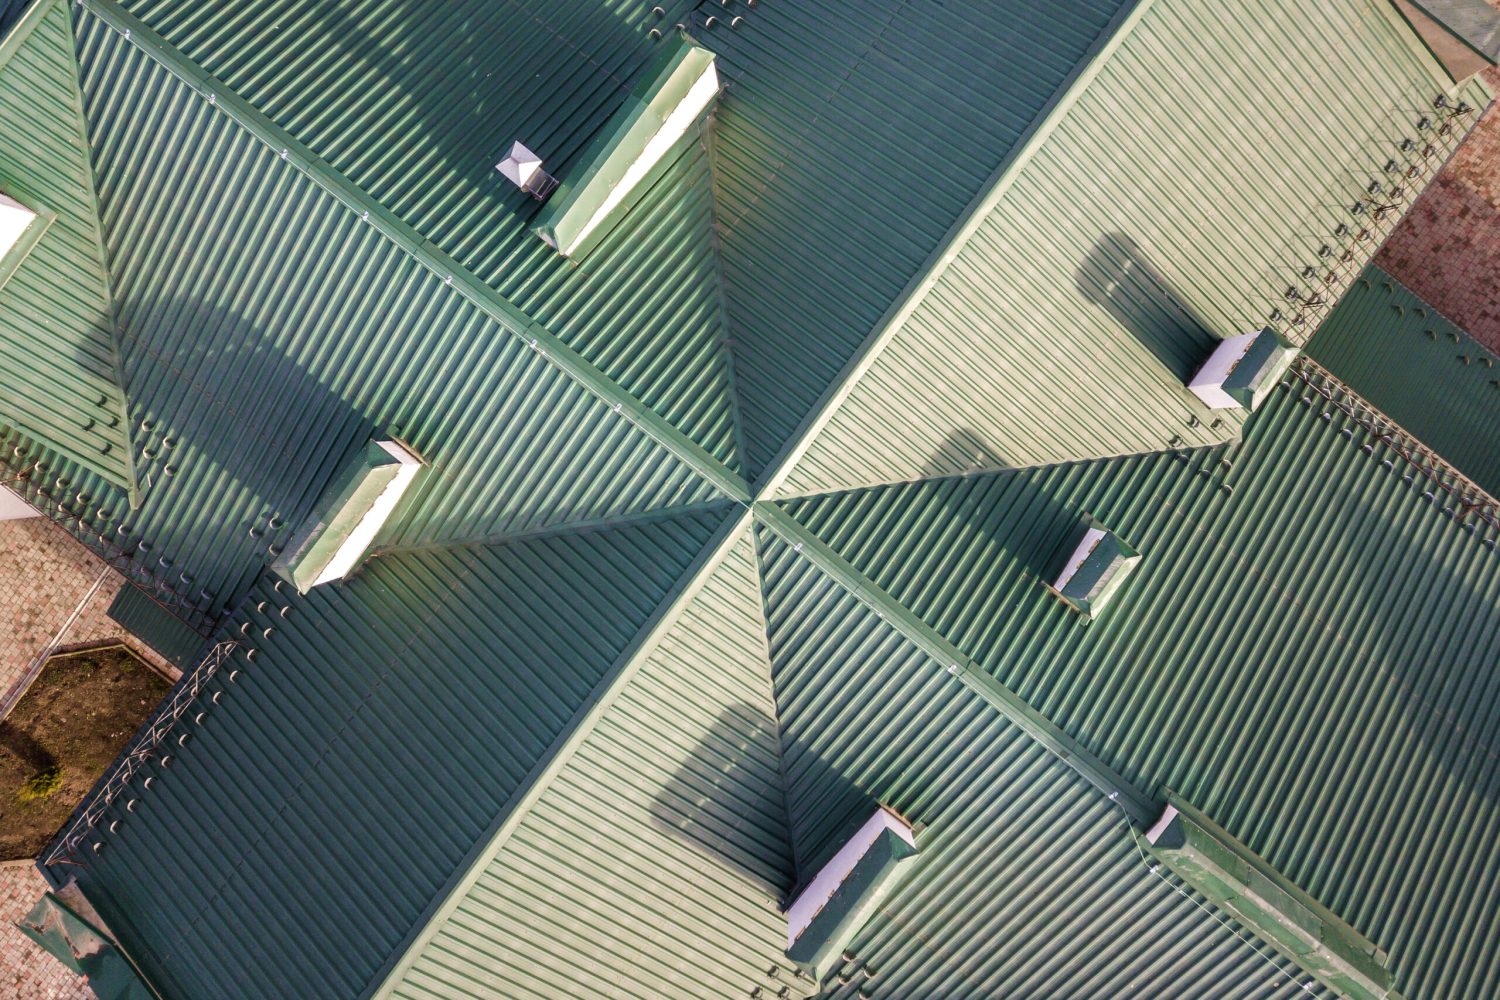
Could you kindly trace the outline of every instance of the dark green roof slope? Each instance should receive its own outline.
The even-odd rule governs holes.
[[[779,495],[795,495],[988,468],[1015,467],[1222,442],[1236,435],[1240,412],[1207,410],[1184,386],[1221,338],[1257,331],[1270,321],[1294,342],[1304,340],[1313,327],[1297,327],[1286,289],[1327,302],[1353,277],[1353,264],[1339,265],[1329,286],[1319,250],[1366,260],[1379,241],[1354,237],[1369,221],[1350,212],[1373,179],[1388,184],[1387,161],[1408,162],[1399,145],[1451,83],[1386,0],[1309,4],[1302,0],[1203,5],[1199,0],[1149,0],[1139,4],[1072,92],[1055,107],[1020,161],[996,177],[964,231],[902,307],[883,318],[876,338],[800,438]],[[1465,94],[1476,109],[1490,100],[1479,83]],[[1442,148],[1455,144],[1463,129],[1453,129]]]
[[[0,16],[0,30],[10,27],[0,40],[0,190],[39,214],[31,229],[46,229],[16,270],[0,261],[0,420],[35,441],[61,453],[124,490],[133,488],[131,450],[119,374],[114,315],[91,166],[87,155],[68,3],[58,0],[37,0],[22,19],[16,11]]]
[[[382,558],[348,586],[319,588],[303,599],[262,580],[234,637],[246,643],[201,696],[209,712],[167,768],[152,764],[153,784],[131,813],[119,802],[108,818],[121,820],[101,856],[89,858],[91,901],[170,997],[345,999],[359,995],[436,899],[598,682],[626,650],[706,542],[721,516],[700,515],[647,526],[579,534],[499,548],[463,548]]]
[[[701,142],[690,142],[625,224],[579,266],[559,256],[529,229],[538,205],[497,174],[495,165],[518,138],[542,155],[549,172],[562,172],[624,100],[637,71],[656,50],[647,30],[649,3],[458,0],[422,4],[403,0],[244,3],[239,0],[130,0],[122,5],[413,230],[553,333],[717,458],[735,469],[740,463],[723,323],[706,159]],[[89,0],[86,9],[108,10],[115,5]]]
[[[1500,987],[1500,952],[1462,949],[1500,919],[1500,871],[1494,851],[1497,773],[1493,726],[1500,693],[1492,652],[1500,635],[1500,561],[1493,528],[1456,515],[1443,495],[1320,398],[1298,387],[1276,395],[1250,423],[1239,448],[1083,464],[839,495],[792,505],[793,514],[930,626],[1146,792],[1163,783],[1175,788],[1389,953],[1406,996],[1488,997]],[[1042,585],[1055,553],[1087,512],[1129,539],[1145,558],[1114,603],[1092,624],[1065,608]],[[1434,838],[1440,838],[1445,864],[1433,869]]]
[[[1493,496],[1500,495],[1500,359],[1379,268],[1371,267],[1330,315],[1307,348],[1310,356]]]
[[[882,998],[1001,997],[1095,998],[1120,997],[1305,998],[1295,967],[1280,959],[1268,960],[1249,942],[1147,867],[1118,808],[1074,772],[959,684],[947,671],[776,535],[762,528],[759,537],[792,829],[804,879],[818,867],[876,800],[891,805],[907,818],[927,825],[915,871],[854,941],[853,951],[879,975],[831,995],[851,999],[860,984]]]
[[[114,235],[111,244],[146,503],[124,522],[124,537],[147,544],[137,557],[157,566],[210,608],[228,607],[306,514],[340,460],[376,434],[400,435],[431,464],[380,544],[388,548],[487,538],[708,500],[716,491],[630,419],[564,372],[521,331],[502,325],[231,118],[95,16],[80,26],[80,48],[106,227]]]

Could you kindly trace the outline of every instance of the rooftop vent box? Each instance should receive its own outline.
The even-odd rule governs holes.
[[[54,213],[34,205],[28,206],[10,195],[0,193],[0,288],[4,287],[39,242],[55,219]]]
[[[1297,349],[1285,344],[1272,329],[1267,329],[1227,339],[1221,343],[1193,378],[1188,387],[1206,406],[1216,409],[1240,408],[1254,411],[1290,366],[1297,353]]]
[[[660,53],[651,61],[621,107],[583,151],[536,220],[536,233],[565,257],[582,257],[598,244],[646,190],[648,177],[706,112],[720,90],[714,54],[680,32],[662,42]]]
[[[821,869],[789,906],[787,957],[809,971],[820,982],[841,960],[842,952],[916,858],[917,848],[912,828],[903,819],[883,807],[877,810]]]
[[[1051,587],[1066,603],[1090,619],[1094,619],[1119,590],[1141,559],[1141,555],[1117,535],[1092,518],[1087,518],[1065,549],[1069,555]]]
[[[303,593],[318,585],[346,578],[361,564],[379,532],[413,482],[423,462],[398,441],[372,441],[335,478],[315,510],[271,568]]]
[[[540,201],[545,201],[557,187],[557,181],[543,170],[541,158],[519,141],[515,141],[509,153],[496,167],[501,174],[523,191]]]

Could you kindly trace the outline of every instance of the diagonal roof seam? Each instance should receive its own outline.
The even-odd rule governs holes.
[[[697,595],[745,532],[752,519],[752,507],[740,505],[738,513],[726,520],[632,641],[598,683],[499,812],[490,830],[482,836],[415,923],[407,940],[395,949],[360,995],[364,998],[388,998],[456,907],[504,847],[533,806],[559,774]]]
[[[998,167],[846,363],[757,483],[757,496],[769,496],[789,478],[824,429],[843,406],[979,230],[1105,68],[1152,9],[1156,0],[1138,0],[1122,8],[1017,142],[1011,154]],[[1352,228],[1365,230],[1356,237],[1347,225],[1348,257],[1330,268],[1307,268],[1303,259],[1269,262],[1264,280],[1279,301],[1283,291],[1283,272],[1295,278],[1284,294],[1296,296],[1298,315],[1284,317],[1277,308],[1269,320],[1300,346],[1316,328],[1317,311],[1330,309],[1392,234],[1406,212],[1381,211],[1377,196],[1367,195],[1357,178],[1376,165],[1357,164],[1333,176],[1326,196],[1339,205],[1345,197],[1355,197],[1364,222]],[[1470,107],[1456,128],[1451,117],[1437,130],[1428,133],[1414,163],[1429,180],[1445,164],[1478,121],[1483,108]],[[1450,89],[1472,95],[1481,105],[1493,100],[1481,79]],[[1422,111],[1423,102],[1414,109],[1404,106],[1386,111],[1392,125]],[[1290,233],[1276,252],[1300,254],[1293,246],[1296,236]],[[1433,76],[1444,75],[1436,60],[1423,48],[1422,58],[1433,66]],[[1160,378],[1173,385],[1178,385],[1164,369]],[[1418,46],[1414,35],[1406,43]]]
[[[749,484],[676,427],[581,356],[570,346],[400,219],[311,150],[113,0],[80,0],[82,11],[93,14],[146,55],[201,94],[222,113],[265,144],[318,187],[361,218],[409,256],[583,388],[602,401],[730,498],[747,503],[750,498]]]
[[[779,453],[769,464],[757,487],[757,495],[768,494],[784,481],[817,435],[901,327],[982,223],[988,207],[998,200],[1045,140],[1155,1],[1135,0],[1119,9],[1086,54],[1015,143],[1010,153],[976,194],[889,307]]]
[[[1071,768],[1115,803],[1143,828],[1155,820],[1160,810],[1155,797],[1139,789],[1001,682],[919,618],[776,504],[757,500],[753,507],[756,519],[859,600],[936,662],[948,664],[948,673]]]

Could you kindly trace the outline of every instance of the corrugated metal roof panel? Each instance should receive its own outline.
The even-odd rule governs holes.
[[[764,630],[751,538],[746,531],[560,773],[555,777],[390,995],[411,1000],[469,996],[703,998],[746,996],[782,958],[786,929],[777,904],[792,882]]]
[[[1444,509],[1444,497],[1317,396],[1279,391],[1247,425],[1245,442],[1235,449],[1082,464],[846,494],[795,504],[790,509],[869,577],[1141,789],[1168,784],[1388,952],[1405,995],[1485,998],[1500,988],[1500,951],[1486,946],[1464,951],[1459,941],[1480,941],[1500,915],[1500,872],[1492,846],[1500,815],[1491,793],[1500,770],[1492,750],[1500,677],[1490,668],[1500,624],[1500,569],[1493,531]],[[1108,614],[1090,625],[1063,607],[1043,588],[1040,573],[1085,511],[1130,537],[1145,559]],[[1433,869],[1428,820],[1441,825],[1445,866]]]
[[[390,547],[495,537],[561,522],[594,520],[666,506],[686,506],[716,495],[692,470],[531,348],[518,332],[504,328],[202,97],[93,16],[80,25],[80,43],[106,226],[111,236],[133,417],[138,427],[146,502],[126,523],[129,535],[150,545],[148,557],[212,607],[228,606],[308,512],[333,468],[376,433],[399,435],[431,464],[380,545]]]
[[[758,472],[770,461],[1030,125],[1123,5],[1122,0],[1079,0],[1066,6],[1032,0],[914,7],[898,0],[820,0],[745,9],[740,28],[702,33],[706,43],[720,53],[721,72],[729,84],[714,118],[716,193],[735,366],[750,467]]]
[[[1379,268],[1372,266],[1322,325],[1308,347],[1309,355],[1492,495],[1500,494],[1500,359]]]
[[[1285,289],[1332,298],[1358,265],[1339,265],[1333,287],[1324,284],[1318,250],[1324,243],[1366,259],[1379,241],[1335,238],[1336,226],[1369,226],[1347,211],[1373,179],[1389,184],[1386,161],[1416,159],[1397,148],[1449,82],[1386,0],[1203,4],[1188,0],[1145,3],[1093,78],[1030,153],[1030,161],[1000,182],[976,227],[792,470],[780,495],[795,495],[919,477],[1161,450],[1176,436],[1189,446],[1227,440],[1236,433],[1237,413],[1209,413],[1183,386],[1220,338],[1261,329],[1270,317],[1300,340],[1311,331],[1293,327]],[[1440,153],[1451,149],[1464,130],[1433,138]],[[1490,99],[1477,83],[1466,95],[1479,108]]]
[[[107,612],[108,616],[135,636],[182,669],[190,669],[199,663],[209,642],[206,638],[189,627],[140,588],[132,584],[125,584],[117,593]]]
[[[415,4],[403,0],[245,3],[234,0],[131,0],[123,5],[387,208],[732,468],[740,466],[714,241],[712,196],[703,146],[695,142],[581,268],[558,255],[529,229],[538,205],[495,172],[495,165],[518,138],[543,157],[547,171],[564,177],[578,154],[624,99],[637,71],[657,49],[646,33],[649,6],[630,0],[561,4],[540,0],[499,4],[478,0]]]
[[[838,586],[783,540],[764,529],[759,536],[791,824],[804,880],[878,800],[925,829],[914,871],[886,900],[852,945],[859,960],[878,972],[872,981],[856,972],[849,987],[832,986],[826,995],[851,1000],[860,987],[881,998],[1000,997],[1306,997],[1294,967],[1246,939],[1147,868],[1120,811],[1096,789],[965,688],[850,593]]]
[[[132,487],[131,452],[119,376],[115,324],[91,166],[86,152],[69,6],[57,0],[39,0],[21,20],[19,5],[0,11],[0,30],[10,29],[0,41],[0,193],[9,194],[43,217],[55,217],[15,273],[0,277],[0,420],[49,448],[65,454],[121,488]],[[31,226],[45,225],[40,217]]]
[[[140,805],[130,813],[119,800],[106,819],[120,819],[118,832],[100,835],[106,850],[77,870],[64,864],[55,874],[79,876],[90,899],[167,995],[178,997],[344,999],[361,994],[555,738],[708,540],[722,515],[703,514],[647,526],[571,535],[514,546],[383,557],[354,582],[297,597],[262,580],[246,618],[253,661],[237,652],[178,728],[191,734],[168,768],[150,765],[153,787],[130,786]],[[209,713],[200,727],[190,721],[198,707]]]

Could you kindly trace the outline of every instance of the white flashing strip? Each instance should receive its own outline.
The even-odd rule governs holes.
[[[398,443],[380,440],[379,445],[400,463],[400,469],[336,552],[312,586],[343,579],[353,571],[369,550],[379,532],[394,511],[397,505],[414,480],[422,464],[418,458]]]
[[[3,256],[12,249],[35,218],[36,214],[18,202],[0,193],[0,256]]]
[[[1221,387],[1261,333],[1258,331],[1223,340],[1193,378],[1188,387],[1206,406],[1215,409],[1243,408],[1239,402],[1225,392]]]
[[[787,912],[788,926],[787,948],[791,948],[852,872],[857,863],[869,850],[884,831],[889,830],[901,837],[908,845],[915,847],[915,841],[910,826],[898,816],[883,807],[876,811],[823,867],[811,883],[800,893]]]
[[[1154,846],[1174,820],[1180,814],[1174,805],[1168,804],[1160,817],[1152,827],[1146,831],[1145,836],[1148,844]]]
[[[570,254],[613,212],[699,118],[718,94],[720,86],[715,62],[711,61],[683,99],[665,120],[596,211],[570,244],[556,248],[564,255]]]
[[[1061,591],[1065,588],[1090,554],[1105,537],[1107,533],[1103,529],[1091,527],[1070,557],[1066,565],[1054,585],[1055,590]]]

